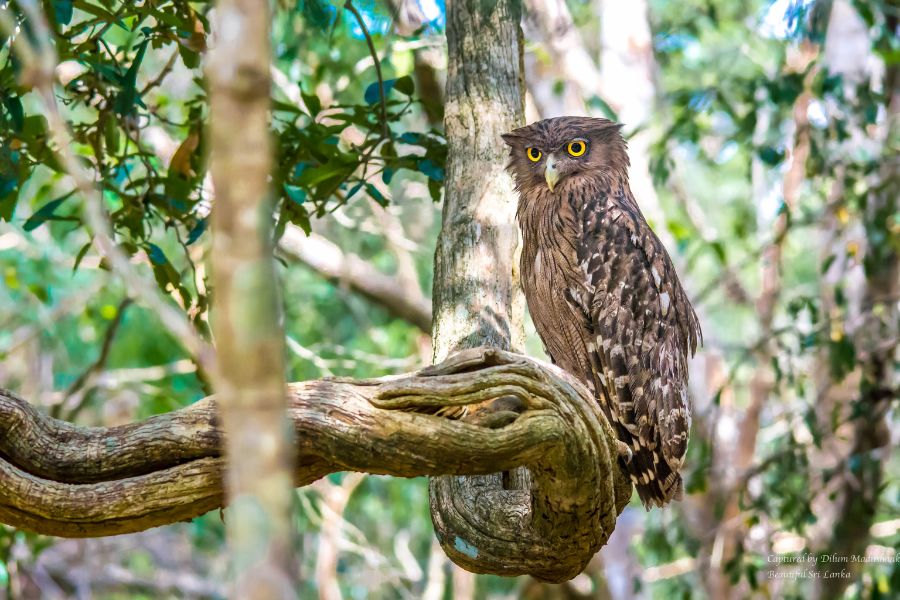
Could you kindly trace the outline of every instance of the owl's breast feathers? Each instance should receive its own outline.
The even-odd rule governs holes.
[[[698,320],[661,242],[646,223],[626,184],[615,188],[603,187],[571,191],[566,197],[542,193],[520,200],[519,219],[523,234],[521,268],[527,301],[537,330],[554,362],[578,377],[593,391],[620,439],[632,450],[631,459],[623,464],[646,507],[661,506],[682,494],[681,468],[687,447],[691,413],[687,390],[688,353],[694,353],[701,336]]]

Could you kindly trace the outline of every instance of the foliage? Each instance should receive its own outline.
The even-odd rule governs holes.
[[[201,327],[208,304],[205,281],[197,281],[190,248],[205,234],[212,191],[207,179],[206,124],[209,111],[201,60],[210,42],[209,2],[118,2],[108,5],[80,1],[46,3],[60,65],[56,72],[63,84],[57,95],[70,121],[79,155],[91,169],[107,203],[120,245],[131,255],[146,254],[161,290],[176,289],[182,303]],[[324,106],[312,89],[326,84],[329,73],[321,64],[313,73],[274,89],[272,125],[278,165],[272,179],[279,236],[289,222],[309,231],[311,217],[324,215],[361,193],[385,206],[390,200],[371,179],[377,176],[387,186],[398,171],[422,172],[427,178],[432,199],[439,199],[446,149],[439,131],[414,131],[400,125],[417,104],[412,77],[387,64],[383,81],[366,69]],[[0,52],[0,220],[13,221],[26,184],[57,180],[62,170],[55,157],[47,135],[47,122],[28,97],[32,90],[11,40],[4,37]],[[318,1],[301,3],[294,11],[280,13],[276,30],[283,35],[299,33],[301,38],[325,38],[339,57],[338,47],[347,46],[347,54],[337,62],[360,61],[368,34],[347,11]],[[58,239],[83,228],[76,190],[54,191],[54,195],[40,204],[22,224],[28,232],[50,221],[70,226],[52,229]],[[275,65],[297,65],[294,45],[281,48]],[[31,23],[11,6],[24,36],[31,36]],[[169,77],[180,79],[175,94],[162,86]],[[83,257],[90,247],[85,242],[77,256]]]

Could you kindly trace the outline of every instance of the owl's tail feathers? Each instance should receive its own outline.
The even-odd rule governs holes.
[[[647,510],[655,506],[661,508],[673,500],[683,500],[683,483],[681,475],[677,470],[673,470],[668,463],[652,450],[642,448],[633,454],[632,460],[628,462],[620,461],[635,487],[642,502]]]

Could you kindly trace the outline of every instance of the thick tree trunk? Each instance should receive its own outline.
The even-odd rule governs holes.
[[[232,566],[234,598],[294,598],[292,579],[292,506],[293,490],[290,461],[291,440],[286,415],[283,333],[271,246],[271,204],[268,187],[271,159],[268,117],[270,91],[269,62],[269,6],[266,0],[221,0],[217,6],[216,22],[217,42],[210,55],[208,70],[211,96],[212,177],[216,190],[213,221],[212,277],[214,296],[213,324],[219,367],[214,379],[226,441],[228,513],[226,523]]]
[[[447,7],[448,75],[445,126],[448,148],[448,158],[442,229],[436,249],[433,300],[435,320],[433,332],[435,360],[442,360],[455,351],[483,345],[507,349],[521,348],[523,344],[524,297],[518,282],[516,255],[518,231],[515,219],[516,202],[511,179],[504,169],[508,158],[500,135],[523,124],[524,96],[519,3],[515,0],[500,0],[493,2],[454,0]]]
[[[444,122],[448,146],[448,162],[441,230],[435,254],[433,351],[436,362],[458,350],[483,345],[515,350],[523,346],[524,296],[518,281],[517,252],[519,236],[515,218],[516,200],[511,177],[505,170],[507,155],[501,135],[523,124],[524,82],[522,74],[523,40],[520,27],[521,7],[517,0],[490,2],[455,0],[447,3],[448,74]],[[528,492],[522,489],[515,495],[504,489],[502,473],[483,477],[440,478],[430,482],[431,515],[440,543],[453,562],[472,571],[492,572],[506,561],[505,527],[520,527],[528,512]],[[498,528],[495,516],[508,513],[514,511]],[[528,478],[523,469],[515,478]]]

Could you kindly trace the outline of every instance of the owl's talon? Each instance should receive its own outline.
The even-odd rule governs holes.
[[[627,464],[631,462],[633,455],[632,449],[625,443],[621,440],[617,440],[616,444],[617,448],[618,456],[624,459],[625,463]]]

